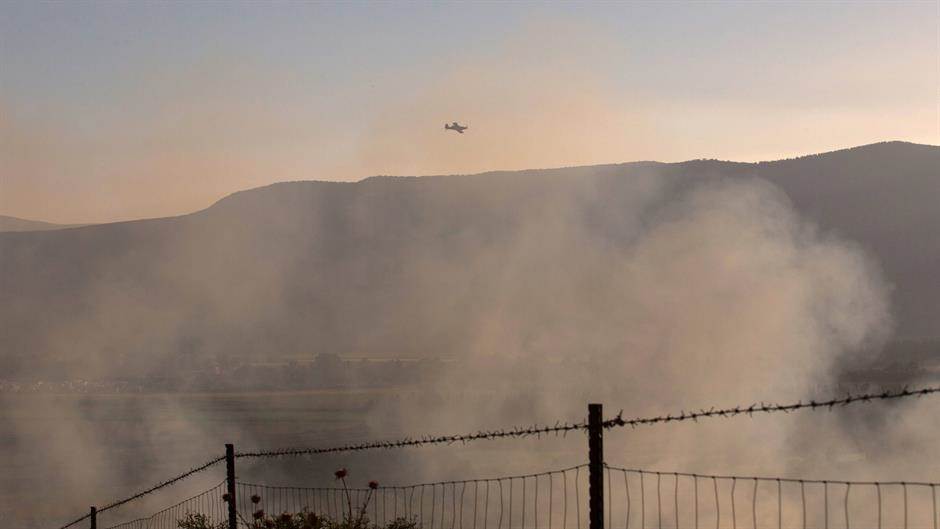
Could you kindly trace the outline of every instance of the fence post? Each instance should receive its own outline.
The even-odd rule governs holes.
[[[96,524],[97,510],[95,506],[91,506],[90,509],[90,529],[97,529]]]
[[[237,529],[236,493],[235,478],[235,461],[234,448],[233,444],[226,444],[226,474],[228,501],[228,523],[229,529]]]
[[[603,419],[602,404],[589,404],[588,409],[589,465],[589,505],[590,529],[604,529],[604,514],[603,510],[604,500],[603,475],[604,469],[603,442]]]

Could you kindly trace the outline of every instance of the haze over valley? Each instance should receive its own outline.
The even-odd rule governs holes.
[[[0,310],[5,332],[0,340],[7,380],[165,376],[172,371],[212,367],[226,369],[238,363],[310,360],[317,354],[379,359],[459,358],[493,346],[480,341],[496,309],[506,303],[508,285],[493,278],[516,283],[521,273],[535,290],[548,292],[570,286],[556,275],[562,266],[588,267],[580,255],[567,255],[575,234],[606,250],[630,248],[642,230],[689,193],[734,182],[761,187],[785,205],[754,203],[757,213],[783,223],[777,208],[791,206],[824,239],[857,252],[875,275],[884,277],[891,318],[884,332],[897,339],[935,339],[940,301],[940,282],[928,280],[940,262],[940,211],[933,202],[940,189],[936,172],[940,159],[937,147],[894,142],[775,162],[752,164],[702,160],[671,164],[644,163],[421,178],[375,177],[354,183],[290,182],[235,193],[204,210],[179,217],[105,224],[76,229],[0,234],[4,303]],[[571,321],[543,314],[531,325],[578,326],[573,306],[558,308]],[[520,244],[534,234],[546,244],[520,254]],[[546,355],[564,355],[573,342],[546,349]]]
[[[937,380],[936,318],[940,289],[930,278],[940,255],[940,211],[933,204],[940,188],[940,147],[889,142],[781,161],[754,164],[703,160],[666,164],[656,162],[417,178],[373,177],[355,183],[289,182],[239,192],[191,215],[56,230],[1,233],[4,391],[16,394],[223,392],[218,403],[197,412],[190,397],[169,398],[175,431],[207,450],[223,439],[197,425],[208,418],[232,420],[227,395],[256,391],[341,390],[331,401],[367,410],[360,435],[416,431],[455,431],[538,418],[577,417],[583,401],[635,402],[634,413],[706,402],[721,388],[723,402],[771,394],[798,397],[855,389],[876,389]],[[300,440],[290,429],[266,427],[280,412],[264,419],[228,422],[223,437],[264,445]],[[105,458],[113,441],[167,460],[159,445],[148,448],[152,434],[114,435],[109,426],[76,446]],[[75,428],[86,428],[45,406],[74,408],[78,418],[103,405],[90,395],[74,402],[65,396],[29,401],[28,408]],[[631,457],[675,460],[680,445],[693,465],[701,455],[678,438],[670,445],[633,453]],[[18,412],[5,441],[15,447],[39,433]],[[286,393],[286,410],[328,397]],[[769,449],[795,449],[787,439],[765,431]],[[59,463],[73,468],[72,450],[48,447]],[[480,402],[498,403],[496,415],[477,411]],[[750,379],[727,386],[728,377],[743,370]],[[376,399],[361,391],[390,391],[397,397]],[[561,384],[569,388],[562,399],[545,392]],[[124,405],[150,416],[137,398]],[[185,449],[168,460],[199,459]],[[141,478],[134,472],[114,483],[132,483]],[[815,436],[843,435],[829,427]],[[145,432],[165,423],[156,417]],[[643,379],[621,374],[656,373]]]
[[[619,2],[609,3],[187,2],[7,2],[0,3],[0,529],[445,529],[938,528],[940,412],[940,118],[937,2]]]

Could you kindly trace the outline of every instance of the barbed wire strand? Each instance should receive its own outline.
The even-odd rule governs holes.
[[[940,385],[918,389],[911,389],[905,388],[894,391],[884,391],[880,393],[849,394],[844,397],[820,401],[812,400],[806,402],[800,401],[789,404],[755,403],[748,406],[738,406],[719,409],[713,408],[690,412],[683,411],[675,415],[669,414],[660,416],[626,419],[622,418],[622,410],[616,417],[602,422],[605,428],[623,427],[627,426],[634,427],[638,426],[687,421],[696,421],[702,418],[728,418],[739,415],[752,415],[758,413],[787,413],[803,409],[835,408],[859,402],[867,402],[925,396],[931,394],[940,393]]]
[[[577,423],[557,423],[552,426],[535,425],[527,427],[517,427],[506,429],[483,431],[467,434],[454,435],[426,436],[418,438],[409,437],[396,440],[378,441],[319,448],[288,448],[271,450],[238,452],[234,453],[236,458],[255,458],[312,455],[342,452],[350,452],[377,449],[388,449],[443,444],[465,443],[486,439],[513,438],[560,434],[588,428],[586,422]]]
[[[562,434],[572,431],[588,429],[587,423],[583,421],[574,423],[556,423],[552,426],[538,425],[491,430],[482,430],[474,433],[436,436],[430,435],[418,438],[408,437],[396,440],[378,441],[319,448],[291,448],[236,452],[236,458],[254,458],[311,455],[379,449],[386,449],[444,444],[466,443],[474,441]],[[940,385],[916,389],[905,388],[893,391],[884,391],[880,393],[849,394],[844,397],[825,400],[798,401],[790,404],[755,403],[748,406],[703,409],[695,412],[682,411],[678,414],[672,414],[624,419],[621,412],[615,417],[602,422],[604,428],[649,425],[718,417],[727,418],[739,415],[752,415],[758,413],[787,413],[803,409],[833,408],[855,403],[923,396],[940,392]]]
[[[118,529],[150,520],[154,519],[178,508],[196,501],[197,508],[190,512],[205,514],[209,514],[208,503],[199,501],[216,492],[221,493],[226,481],[224,480],[211,488],[201,492],[154,513],[150,516],[140,518],[130,521],[107,527],[106,529]],[[173,520],[174,524],[177,521]]]
[[[203,471],[225,460],[224,456],[208,461],[201,465],[192,468],[186,472],[177,476],[163,481],[147,489],[141,491],[124,499],[115,501],[97,509],[98,514],[102,513],[147,495],[178,482],[190,476]],[[60,529],[66,529],[80,522],[90,518],[90,513],[60,527]]]

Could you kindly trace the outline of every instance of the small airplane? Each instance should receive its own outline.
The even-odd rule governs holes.
[[[445,130],[453,130],[461,134],[470,127],[466,126],[459,125],[456,121],[452,123],[443,125]]]

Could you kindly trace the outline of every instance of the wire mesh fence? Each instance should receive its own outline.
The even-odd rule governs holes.
[[[240,526],[248,527],[255,520],[264,517],[276,518],[284,514],[311,513],[337,520],[362,517],[371,525],[383,527],[398,519],[413,521],[422,529],[577,529],[587,526],[587,464],[574,467],[532,474],[490,478],[367,488],[277,486],[236,482],[236,501]],[[178,529],[182,522],[197,519],[204,527],[217,527],[226,523],[225,482],[150,516],[111,526],[105,529]]]
[[[202,526],[207,528],[221,526],[227,519],[226,505],[223,496],[226,491],[226,482],[223,481],[217,485],[205,491],[159,511],[148,517],[140,518],[108,527],[105,529],[177,529],[181,526],[180,522],[184,522],[188,519],[202,522]]]
[[[938,483],[834,481],[755,477],[706,475],[676,472],[659,472],[606,466],[605,471],[606,489],[605,519],[608,528],[667,529],[691,528],[770,529],[798,528],[845,529],[921,528],[938,529]]]
[[[319,488],[274,486],[237,482],[237,503],[241,520],[249,520],[266,515],[277,515],[283,513],[311,512],[338,520],[362,516],[380,527],[400,518],[415,522],[423,529],[578,529],[586,526],[587,464],[563,469],[533,474],[470,480],[448,481],[400,486],[379,486],[375,488]]]
[[[608,529],[812,529],[888,529],[939,529],[937,482],[870,482],[711,475],[621,468],[607,465],[604,470],[605,488],[604,520]],[[311,513],[337,520],[362,518],[370,526],[384,527],[398,519],[413,521],[422,529],[579,529],[588,527],[588,464],[563,469],[524,475],[367,488],[276,486],[237,481],[236,486],[239,526],[246,527],[261,517],[275,518],[285,514]],[[199,522],[198,527],[225,527],[226,521],[225,482],[147,517],[112,526],[106,529],[179,529],[181,521]]]

